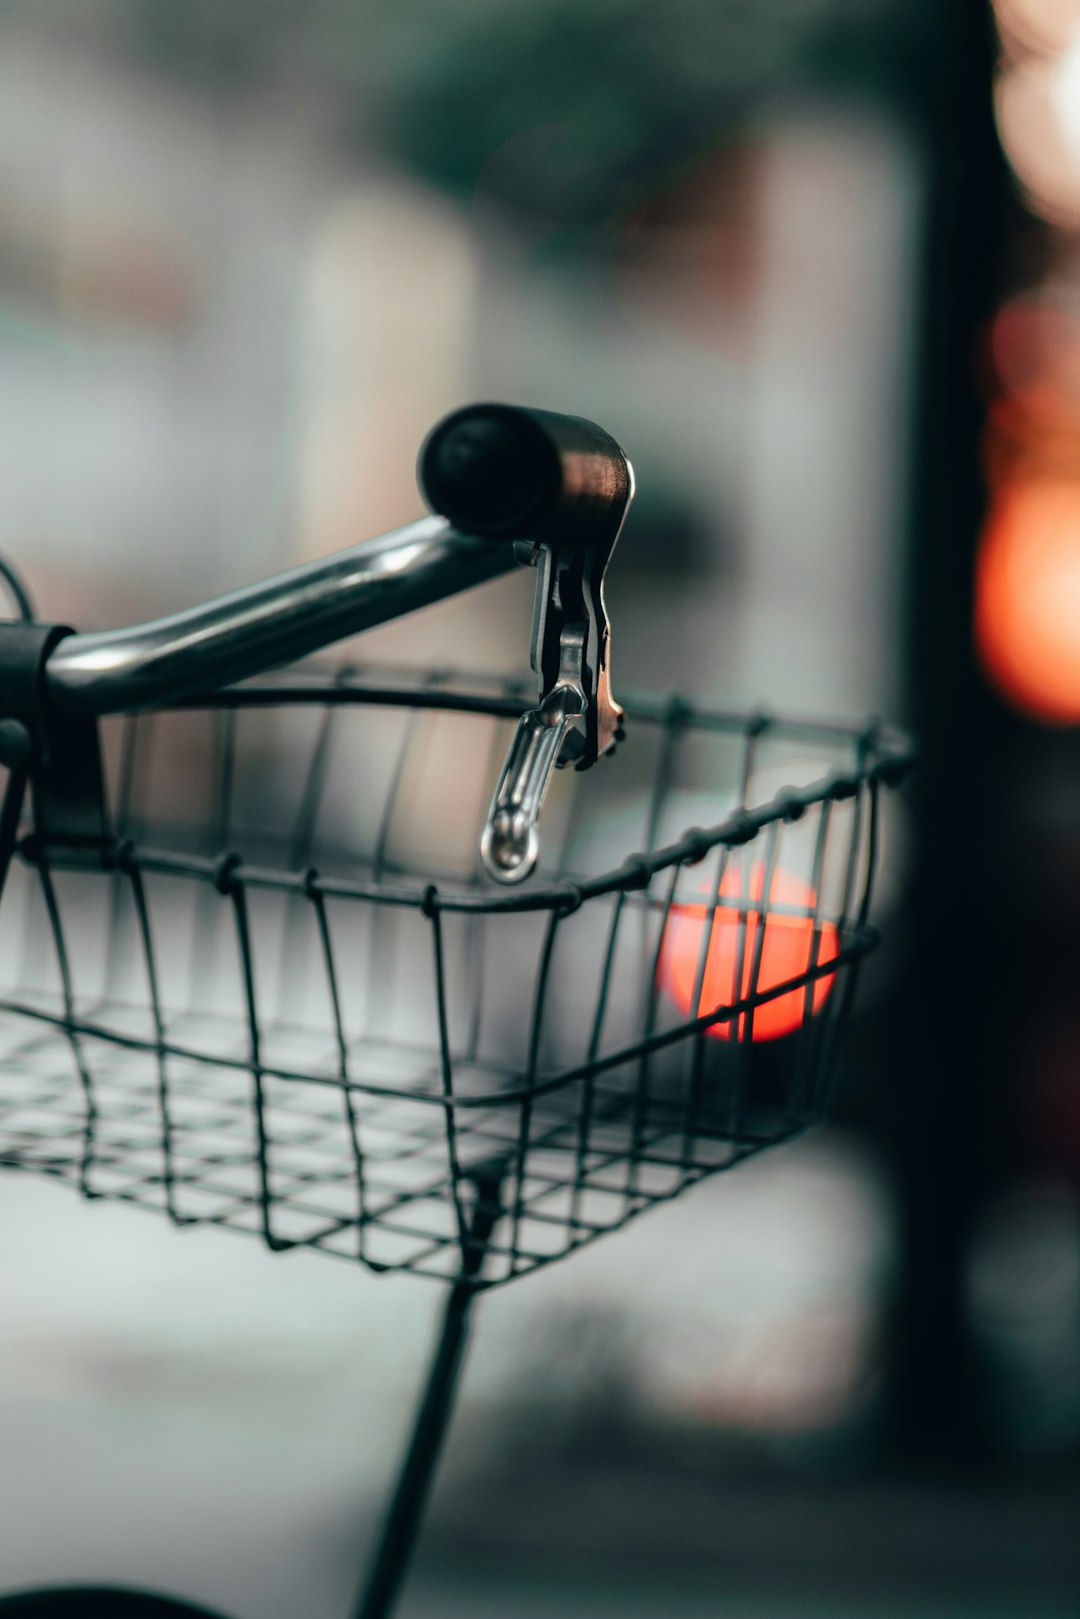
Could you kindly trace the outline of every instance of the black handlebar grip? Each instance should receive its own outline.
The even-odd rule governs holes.
[[[610,529],[613,514],[620,518],[632,488],[632,471],[618,444],[598,426],[584,419],[500,404],[476,404],[455,411],[434,428],[421,448],[417,469],[418,483],[431,509],[464,531],[488,537],[538,541],[551,538],[588,540],[592,533]]]

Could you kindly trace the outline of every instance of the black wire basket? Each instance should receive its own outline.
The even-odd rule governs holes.
[[[68,1179],[85,1195],[157,1208],[178,1225],[207,1224],[255,1233],[274,1249],[309,1246],[368,1266],[496,1285],[561,1257],[734,1163],[817,1122],[826,1110],[860,963],[875,942],[869,911],[883,788],[911,763],[907,741],[892,731],[642,700],[628,704],[630,738],[614,766],[556,775],[544,815],[544,863],[533,882],[508,892],[484,877],[476,852],[489,794],[513,723],[530,701],[523,687],[435,674],[423,678],[307,669],[175,708],[102,722],[112,837],[93,863],[30,828],[20,837],[0,916],[0,1165]]]

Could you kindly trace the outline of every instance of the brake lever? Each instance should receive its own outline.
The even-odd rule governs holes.
[[[633,469],[617,443],[599,427],[583,419],[499,405],[477,405],[455,412],[435,428],[421,451],[418,479],[432,507],[465,531],[513,541],[519,560],[537,568],[530,660],[538,679],[538,704],[518,722],[490,807],[480,845],[484,868],[495,881],[516,885],[532,874],[539,856],[539,815],[555,768],[586,769],[612,750],[623,734],[623,711],[612,695],[610,673],[611,635],[603,591],[605,573],[634,493]]]
[[[505,883],[521,881],[535,869],[539,854],[539,815],[552,773],[564,757],[565,747],[584,714],[585,704],[580,691],[567,683],[560,683],[519,720],[487,817],[480,844],[482,863],[491,876]]]

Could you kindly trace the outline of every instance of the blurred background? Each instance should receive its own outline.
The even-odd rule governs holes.
[[[672,1615],[1057,1618],[1080,1603],[1080,752],[1080,0],[763,0],[397,0],[8,0],[0,12],[0,549],[19,563],[45,617],[93,628],[152,616],[412,519],[416,447],[438,415],[466,399],[503,398],[595,418],[628,449],[640,491],[609,578],[618,687],[900,720],[921,737],[923,765],[887,828],[880,915],[887,941],[864,980],[834,1124],[691,1193],[592,1250],[483,1302],[475,1354],[403,1619]],[[434,1289],[156,1223],[41,1182],[0,1179],[0,1590],[72,1580],[146,1584],[252,1619],[339,1619],[347,1612],[408,1416],[437,1302]],[[364,656],[516,672],[527,664],[531,586],[519,576],[365,638]]]

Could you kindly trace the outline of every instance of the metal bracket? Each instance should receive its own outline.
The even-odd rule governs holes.
[[[68,627],[21,621],[0,621],[0,763],[8,767],[9,776],[0,818],[0,884],[5,876],[13,850],[26,786],[30,782],[36,840],[90,864],[99,866],[109,837],[105,805],[104,781],[96,720],[64,712],[49,699],[44,666],[55,647],[72,631]]]

